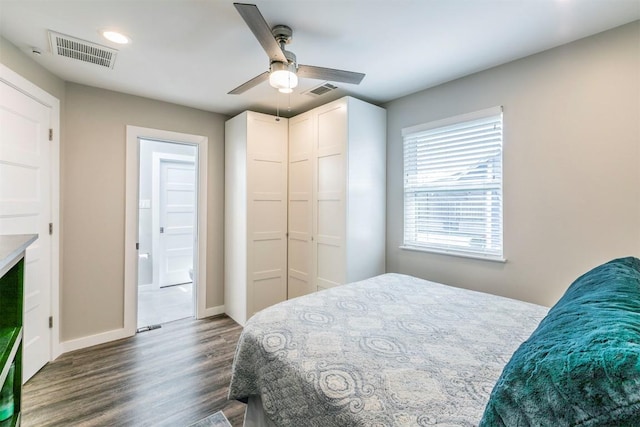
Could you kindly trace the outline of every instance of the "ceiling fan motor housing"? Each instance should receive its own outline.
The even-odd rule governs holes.
[[[296,64],[294,63],[285,64],[285,63],[277,61],[273,61],[270,65],[270,72],[274,72],[284,70],[284,71],[288,71],[293,73],[296,74],[297,70]]]
[[[274,37],[279,44],[287,44],[291,43],[293,31],[289,26],[283,25],[275,25],[271,30]]]
[[[292,52],[287,50],[283,50],[283,52],[289,63],[290,64],[294,65],[297,69],[297,59],[296,55]]]
[[[285,63],[280,61],[270,61],[270,71],[283,70],[287,70],[296,73],[297,71],[297,57],[293,52],[283,49],[283,52],[289,63]]]

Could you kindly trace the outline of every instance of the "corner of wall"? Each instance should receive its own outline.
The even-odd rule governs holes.
[[[18,47],[6,39],[0,36],[0,62],[39,87],[57,98],[63,103],[65,96],[65,81],[52,73],[39,64]]]

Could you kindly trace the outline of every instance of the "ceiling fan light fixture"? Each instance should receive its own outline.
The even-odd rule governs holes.
[[[298,84],[298,77],[297,77],[295,64],[285,64],[281,62],[273,62],[271,65],[271,71],[269,77],[270,85],[283,93],[291,93]]]

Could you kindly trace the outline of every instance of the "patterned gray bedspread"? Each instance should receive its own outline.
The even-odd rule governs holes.
[[[279,426],[427,426],[434,425],[477,426],[494,384],[515,349],[527,338],[547,312],[547,308],[510,299],[451,287],[400,274],[386,274],[370,279],[334,288],[284,302],[259,312],[248,321],[240,338],[235,356],[229,399],[244,399],[252,395],[261,395],[266,414]]]

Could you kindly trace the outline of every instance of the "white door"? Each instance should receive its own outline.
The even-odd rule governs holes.
[[[315,269],[315,281],[319,290],[330,288],[346,282],[346,249],[345,245],[346,229],[346,159],[347,137],[347,110],[342,103],[333,103],[323,107],[319,107],[316,119],[317,139],[314,140],[313,193],[313,234],[315,238],[312,247]]]
[[[23,363],[23,381],[27,380],[51,359],[51,332],[48,321],[51,311],[51,238],[49,234],[49,223],[51,219],[51,149],[49,139],[49,132],[51,112],[49,108],[4,83],[0,83],[0,234],[29,234],[36,233],[40,236],[25,252]]]
[[[159,197],[160,236],[159,241],[159,283],[161,287],[191,282],[189,270],[193,268],[193,259],[195,212],[195,186],[196,178],[194,162],[171,161],[162,159],[160,164]]]
[[[247,231],[248,245],[246,254],[248,278],[248,317],[265,308],[287,299],[287,155],[288,121],[263,114],[251,112],[247,115],[247,206]]]
[[[288,228],[288,266],[287,298],[290,299],[316,291],[317,287],[314,280],[312,260],[312,202],[313,152],[314,118],[312,114],[308,113],[297,116],[289,121],[289,175]]]

